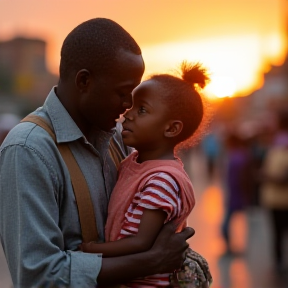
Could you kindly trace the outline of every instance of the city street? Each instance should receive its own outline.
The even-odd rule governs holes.
[[[195,229],[196,233],[189,242],[191,247],[205,257],[210,265],[211,272],[214,279],[212,286],[214,288],[288,288],[288,277],[280,279],[274,272],[274,264],[272,261],[271,241],[272,235],[267,212],[263,209],[259,207],[252,207],[245,213],[239,213],[233,218],[231,228],[233,250],[238,253],[234,255],[225,254],[225,243],[222,238],[220,229],[224,210],[223,196],[224,194],[223,185],[217,172],[215,176],[212,180],[208,181],[207,176],[205,162],[201,153],[197,150],[184,155],[184,164],[194,186],[196,197],[196,205],[189,218],[188,224]],[[288,261],[288,241],[286,241],[286,261]]]
[[[232,235],[232,241],[234,250],[238,252],[237,255],[225,255],[225,245],[220,233],[220,227],[224,211],[223,206],[223,190],[221,182],[217,175],[210,181],[207,180],[205,163],[202,154],[195,152],[186,153],[183,158],[185,167],[192,180],[195,191],[197,203],[188,220],[188,224],[196,230],[195,234],[189,241],[191,247],[205,257],[209,263],[214,281],[212,285],[213,288],[288,288],[288,279],[280,279],[273,271],[273,264],[271,254],[271,234],[268,215],[264,210],[258,207],[251,208],[247,213],[240,213],[234,217],[231,229]],[[0,288],[8,288],[12,287],[10,276],[7,267],[2,249],[0,251]],[[288,246],[285,255],[288,255]]]

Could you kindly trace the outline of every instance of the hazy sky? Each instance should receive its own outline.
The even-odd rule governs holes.
[[[283,35],[286,27],[286,20],[287,0],[0,0],[0,39],[8,39],[16,35],[28,36],[44,38],[48,41],[48,65],[51,70],[57,73],[60,47],[66,35],[78,24],[91,18],[100,17],[111,18],[120,24],[134,37],[141,47],[146,65],[146,74],[165,71],[175,68],[183,60],[199,61],[209,67],[215,77],[215,83],[228,90],[217,93],[230,93],[229,89],[244,93],[261,85],[261,79],[270,64],[281,64],[284,60],[286,45]],[[215,93],[218,88],[214,87]]]

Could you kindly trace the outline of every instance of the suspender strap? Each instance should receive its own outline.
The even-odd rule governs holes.
[[[62,157],[69,171],[71,180],[78,209],[79,216],[82,234],[83,243],[84,242],[98,241],[98,234],[96,220],[93,205],[91,198],[90,192],[86,181],[84,176],[76,160],[69,147],[68,143],[56,143],[56,137],[54,132],[52,129],[42,117],[34,115],[29,115],[20,121],[23,122],[32,122],[46,130],[55,142]]]
[[[70,149],[68,144],[58,144],[58,148],[61,154],[61,155],[67,166],[69,171],[74,192],[78,208],[83,241],[87,243],[93,241],[97,241],[98,239],[97,225],[90,193],[86,180]]]
[[[19,122],[31,122],[36,124],[41,127],[49,133],[49,134],[56,144],[56,137],[54,132],[50,126],[42,117],[34,115],[28,115],[23,119]]]

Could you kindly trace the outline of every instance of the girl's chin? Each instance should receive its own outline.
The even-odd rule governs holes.
[[[124,146],[125,145],[131,147],[132,147],[130,142],[129,141],[125,141],[125,139],[123,139]]]
[[[127,139],[126,140],[123,136],[123,141],[124,145],[131,147],[134,147],[133,143]]]

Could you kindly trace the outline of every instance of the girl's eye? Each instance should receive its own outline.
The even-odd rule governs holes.
[[[142,106],[141,106],[138,111],[138,113],[141,113],[139,114],[144,113],[146,112],[146,109]]]

